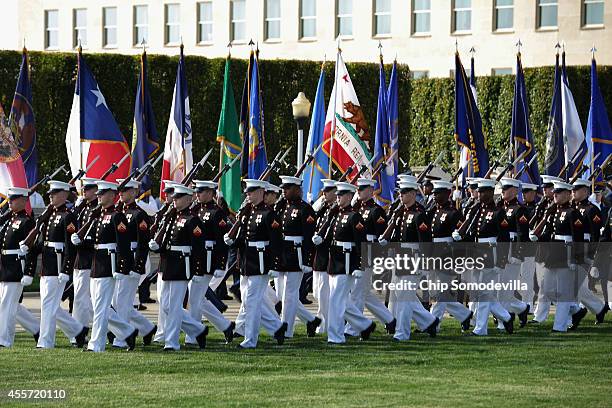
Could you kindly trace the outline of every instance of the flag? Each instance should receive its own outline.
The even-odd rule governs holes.
[[[399,96],[398,85],[397,60],[394,60],[389,85],[387,92],[387,101],[389,121],[389,130],[391,147],[390,154],[397,153],[393,158],[392,162],[388,164],[387,170],[389,171],[393,168],[393,175],[394,185],[398,175],[399,167],[399,134],[398,130],[399,120]]]
[[[118,163],[129,151],[129,147],[118,126],[95,79],[80,52],[79,51],[77,59],[78,64],[76,86],[66,136],[66,148],[72,175],[76,175],[80,169],[86,168],[93,159],[100,157],[85,175],[89,177],[98,178],[111,167],[112,163]],[[131,164],[127,159],[116,171],[107,178],[108,181],[114,181],[118,178],[124,178],[128,175]]]
[[[523,167],[527,165],[536,153],[534,144],[534,140],[529,121],[529,112],[526,87],[520,52],[518,52],[516,62],[516,73],[513,104],[512,111],[512,118],[510,139],[510,143],[513,149],[513,160],[526,152],[523,161],[517,164],[516,172],[521,171]],[[525,170],[521,176],[521,181],[540,185],[541,183],[537,161],[535,159],[532,164]]]
[[[568,166],[567,173],[570,178],[580,169],[587,154],[587,146],[585,137],[572,93],[569,87],[569,83],[566,71],[565,60],[565,51],[562,54],[562,71],[561,75],[562,81],[561,88],[562,110],[562,121],[563,133],[565,144],[565,162],[567,163],[574,157],[573,165]]]
[[[248,178],[253,179],[258,179],[262,174],[267,166],[267,162],[265,142],[263,130],[263,109],[260,91],[258,63],[258,57],[256,56],[253,61],[252,71],[250,84],[249,109],[248,155]]]
[[[230,69],[231,61],[229,56],[225,65],[223,95],[222,107],[217,132],[217,141],[221,143],[220,159],[221,167],[230,162],[241,152],[241,139],[239,130],[238,119],[235,103],[233,89],[230,76]],[[242,201],[242,193],[240,181],[241,171],[239,166],[235,165],[226,172],[220,181],[220,190],[232,211],[238,211]]]
[[[384,70],[383,59],[381,54],[379,68],[379,90],[377,108],[377,115],[373,167],[377,167],[388,160],[391,153],[390,125],[388,111],[386,76]],[[381,206],[385,207],[393,200],[395,187],[395,181],[393,163],[391,166],[381,171],[376,177],[375,194],[376,202]]]
[[[27,50],[23,48],[22,59],[19,76],[12,105],[8,120],[9,126],[15,139],[17,145],[24,165],[28,186],[34,185],[38,180],[38,155],[36,143],[36,135],[35,118],[32,106],[32,94]]]
[[[321,179],[329,178],[328,167],[328,156],[320,149],[309,165],[307,165],[302,174],[303,182],[303,197],[304,201],[311,203],[317,199],[323,186]],[[325,122],[325,103],[324,99],[325,83],[325,73],[322,65],[313,108],[313,114],[311,120],[306,150],[307,155],[312,154],[323,142]]]
[[[561,71],[559,67],[559,55],[557,52],[555,66],[554,87],[548,123],[546,139],[546,145],[545,166],[544,173],[548,175],[558,176],[564,164],[565,159],[564,154],[564,143],[562,110]]]
[[[134,111],[134,118],[132,142],[132,170],[140,168],[156,154],[159,150],[159,139],[155,124],[154,113],[148,85],[148,68],[146,52],[141,55],[141,68],[137,88]],[[151,178],[147,175],[141,180],[141,191],[146,195],[150,195],[151,183]]]
[[[248,128],[249,130],[249,115],[250,109],[249,104],[251,76],[255,55],[254,50],[251,50],[245,80],[243,86],[241,101],[240,119],[239,128],[242,143],[241,170],[241,174],[245,179],[248,175],[249,151],[249,145],[248,141],[249,135]]]
[[[338,51],[335,70],[335,80],[326,115],[323,150],[341,172],[345,172],[350,166],[354,166],[352,175],[357,173],[360,165],[366,165],[370,160],[371,155],[366,144],[370,139],[369,129],[362,110],[349,74],[340,52]],[[371,176],[371,171],[366,171],[362,176],[367,177]],[[342,119],[342,124],[339,124],[337,118]]]
[[[0,195],[3,199],[7,199],[6,190],[10,187],[15,187],[28,188],[24,166],[19,150],[7,121],[4,111],[0,103]]]
[[[596,61],[593,56],[591,66],[591,99],[586,132],[586,139],[591,155],[587,155],[585,162],[590,165],[593,157],[600,153],[599,157],[592,163],[593,168],[603,163],[612,152],[612,130],[604,101],[598,83]],[[603,179],[601,171],[595,180],[600,183]]]
[[[470,157],[470,149],[463,145],[460,150],[460,161],[459,166],[463,171],[461,177],[461,184],[465,186],[466,178],[468,177],[472,177],[474,173],[473,168],[471,164]],[[475,73],[475,61],[472,55],[471,60],[470,80],[469,81],[470,89],[474,98],[475,106],[477,106],[477,93]]]
[[[463,66],[458,53],[455,53],[455,140],[460,147],[464,147],[469,150],[470,162],[474,177],[483,177],[489,169],[489,157],[487,147],[487,142],[482,129],[482,122],[480,114]]]
[[[173,101],[170,113],[165,142],[163,162],[161,177],[161,197],[165,199],[164,184],[163,180],[170,180],[180,182],[193,166],[192,147],[192,134],[190,110],[184,59],[183,51],[183,47],[181,46],[173,97]]]

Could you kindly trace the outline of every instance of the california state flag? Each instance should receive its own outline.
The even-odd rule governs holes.
[[[332,91],[326,115],[324,134],[323,150],[329,157],[331,152],[332,161],[343,174],[350,166],[354,166],[351,175],[356,175],[361,165],[368,165],[371,158],[368,145],[370,138],[369,128],[366,121],[349,74],[340,52],[338,52],[336,64],[335,82]],[[371,169],[364,173],[363,178],[371,175]]]

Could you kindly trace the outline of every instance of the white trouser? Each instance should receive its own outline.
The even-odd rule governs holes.
[[[533,306],[534,299],[535,293],[534,287],[535,261],[535,257],[525,257],[523,261],[520,266],[520,279],[522,283],[526,284],[526,290],[520,290],[519,293],[521,296],[521,300],[528,304],[528,305]]]
[[[413,318],[419,330],[425,330],[435,321],[435,317],[428,311],[423,306],[416,294],[416,290],[402,289],[404,290],[394,290],[390,293],[394,294],[396,301],[396,314],[397,324],[394,338],[398,340],[409,340],[411,331],[411,321]],[[406,287],[410,282],[417,287],[420,280],[420,275],[408,275],[404,276],[394,276],[392,281],[398,284],[405,283]]]
[[[261,325],[268,334],[272,336],[283,326],[278,314],[275,309],[275,304],[277,303],[275,290],[267,284],[264,290],[264,298],[261,310]],[[246,316],[246,311],[242,303],[237,317],[235,321],[235,332],[244,336]],[[246,279],[240,279],[240,288],[243,300],[248,290],[248,284]]]
[[[72,316],[84,326],[89,327],[93,316],[93,311],[90,293],[90,277],[91,269],[74,269],[73,276],[73,284],[74,296]]]
[[[287,323],[288,327],[285,336],[289,338],[293,337],[294,327],[296,315],[303,321],[306,323],[314,320],[315,316],[306,309],[299,299],[299,290],[302,282],[303,272],[280,272],[280,277],[275,279],[275,282],[282,282],[283,289],[282,306],[282,313],[281,320]]]
[[[343,274],[341,275],[330,275],[329,278],[330,289],[327,332],[328,336],[328,342],[341,343],[346,342],[344,334],[345,320],[357,331],[362,332],[372,324],[371,320],[367,319],[353,304],[349,302],[349,293],[355,283],[356,278],[352,276]]]
[[[547,267],[542,262],[537,262],[535,267],[536,277],[539,289],[537,299],[537,304],[534,313],[533,321],[542,322],[547,319],[550,309],[551,299],[548,294],[551,279],[550,278],[550,273]]]
[[[242,306],[244,307],[244,339],[240,345],[245,348],[253,348],[257,346],[259,334],[259,330],[262,318],[262,307],[265,308],[264,295],[266,287],[268,284],[268,275],[257,275],[253,276],[241,276]],[[244,287],[242,284],[245,280],[246,281]],[[246,288],[246,296],[243,289]]]
[[[194,319],[183,307],[183,302],[187,289],[188,281],[165,281],[163,285],[162,301],[164,310],[166,317],[164,332],[165,349],[180,350],[179,338],[181,329],[189,336],[195,338],[204,331],[205,327],[200,321]]]
[[[274,308],[279,301],[279,299],[277,296],[275,289],[268,285],[265,292],[265,301],[271,305]]]
[[[41,313],[40,328],[40,334],[37,348],[52,348],[55,346],[56,324],[64,333],[69,339],[74,337],[80,333],[84,326],[77,321],[66,311],[60,307],[61,299],[66,283],[60,283],[57,276],[42,276],[40,280]]]
[[[488,334],[488,325],[489,313],[492,313],[499,321],[508,322],[510,319],[510,313],[500,304],[494,291],[483,291],[478,294],[478,300],[476,306],[476,313],[475,326],[473,332],[474,334],[483,336]],[[494,269],[483,269],[480,274],[481,278],[477,281],[482,282],[498,281],[499,277],[499,272]]]
[[[23,288],[20,282],[0,282],[0,345],[7,347],[11,347],[14,341],[16,318],[19,299],[21,295]]]
[[[518,314],[524,311],[527,306],[527,302],[517,299],[513,291],[507,290],[500,290],[498,293],[498,298],[501,304],[508,312]],[[500,277],[501,283],[510,283],[514,280],[520,280],[521,264],[510,264],[509,262],[503,270]],[[503,323],[498,320],[498,329],[503,329]]]
[[[329,274],[325,271],[313,271],[313,288],[314,296],[317,301],[317,315],[322,321],[322,322],[317,329],[317,333],[325,333],[327,329],[328,319],[329,295]]]
[[[91,333],[91,337],[88,344],[88,349],[97,352],[101,352],[105,350],[107,332],[110,330],[117,338],[124,340],[134,332],[135,328],[119,316],[116,311],[111,308],[111,304],[116,280],[111,277],[105,277],[103,278],[92,278],[90,281],[90,289],[93,308],[93,320]]]
[[[213,276],[209,283],[209,287],[213,290],[217,290],[215,289],[220,285],[224,278],[222,277],[215,277]]]
[[[144,315],[134,308],[133,303],[137,292],[140,279],[140,275],[136,277],[129,276],[122,280],[116,281],[115,288],[111,304],[120,318],[128,322],[139,331],[139,335],[144,336],[150,333],[154,328],[154,324],[149,321]],[[123,340],[115,338],[113,344],[115,347],[126,347],[127,343]]]
[[[594,314],[598,314],[604,309],[605,303],[596,295],[592,292],[588,285],[588,276],[586,273],[579,288],[577,296],[577,300],[581,303],[590,311]]]
[[[40,323],[39,319],[35,317],[33,313],[31,312],[21,304],[18,304],[17,309],[16,322],[22,326],[28,332],[33,335],[39,333],[40,327]]]
[[[158,304],[159,308],[158,309],[157,330],[153,341],[158,342],[164,342],[164,330],[165,318],[166,318],[163,305],[163,297],[162,297],[164,282],[162,278],[162,274],[158,273],[156,285],[157,297]]]
[[[390,323],[394,317],[384,304],[371,289],[372,283],[372,268],[365,268],[362,278],[356,280],[354,288],[350,291],[350,300],[356,307],[362,314],[366,307],[378,320],[384,324]],[[345,333],[353,335],[359,335],[349,324],[346,324]]]
[[[445,312],[447,309],[450,315],[460,322],[462,322],[470,316],[470,310],[464,305],[456,301],[452,302],[444,302],[438,301],[432,306],[431,310],[431,314],[435,317],[437,317],[441,322]]]
[[[189,314],[197,321],[201,321],[203,315],[217,330],[222,331],[226,330],[230,327],[231,322],[223,316],[219,310],[204,296],[209,286],[209,282],[211,281],[212,275],[205,275],[198,278],[198,281],[191,280],[188,285],[189,289],[189,298],[188,302],[189,306]],[[193,337],[186,335],[185,344],[195,344],[197,340]]]

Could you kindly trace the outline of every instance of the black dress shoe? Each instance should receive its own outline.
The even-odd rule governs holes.
[[[244,350],[248,348],[246,347],[245,347],[240,344],[239,344],[235,347],[238,349]]]
[[[313,303],[314,302],[310,300],[306,297],[307,298],[300,299],[300,302],[304,305],[309,305]]]
[[[513,334],[514,328],[515,313],[510,313],[510,318],[507,322],[503,322],[503,325],[505,329],[508,334]]]
[[[282,311],[282,303],[283,302],[279,301],[275,304],[275,309],[279,316],[281,315]]]
[[[329,341],[327,343],[328,346],[340,346],[344,344],[345,343],[341,343]]]
[[[235,337],[234,332],[235,326],[235,322],[230,322],[230,326],[223,332],[225,337],[226,343],[227,344],[231,343],[232,342],[234,337]]]
[[[233,334],[233,338],[235,339],[242,338],[245,336],[237,332],[234,332]]]
[[[610,309],[610,308],[607,302],[604,305],[603,310],[596,314],[596,320],[595,324],[601,324],[605,321],[604,320],[606,314]]]
[[[473,316],[473,312],[471,310],[470,313],[468,317],[461,323],[461,328],[462,332],[464,332],[469,331],[470,327],[470,323]]]
[[[173,348],[168,348],[164,347],[163,350],[165,352],[171,352],[178,351]]]
[[[203,331],[196,337],[196,340],[200,349],[201,350],[205,349],[206,345],[206,338],[209,332],[209,330],[207,326],[205,326]]]
[[[361,340],[365,340],[364,341],[369,339],[371,334],[373,333],[376,327],[376,326],[375,322],[372,322],[370,326],[361,332],[360,335]]]
[[[144,336],[143,337],[143,343],[145,346],[149,346],[152,342],[153,337],[157,330],[157,325],[154,325],[153,329],[147,334]]]
[[[146,298],[148,299],[140,300],[140,303],[145,304],[143,303],[155,304],[156,302],[157,301],[151,298]]]
[[[288,328],[288,324],[285,322],[283,322],[280,328],[275,332],[274,337],[277,341],[278,346],[279,345],[283,345],[284,343],[285,338],[285,334]]]
[[[89,327],[83,327],[83,328],[80,333],[76,336],[75,337],[76,343],[76,347],[81,348],[83,348],[86,342],[86,337],[89,331]]]
[[[396,329],[397,321],[395,317],[391,322],[385,324],[385,328],[387,333],[391,335],[394,335],[396,331]]]
[[[92,350],[87,348],[85,348],[81,350],[83,351],[81,352],[95,352]]]
[[[560,330],[552,329],[551,332],[554,333],[566,333]]]
[[[147,307],[142,304],[138,304],[140,305],[134,306],[136,310],[140,311],[144,311],[148,309]]]
[[[311,321],[306,323],[307,329],[307,336],[310,337],[315,337],[316,333],[316,330],[322,322],[320,318],[315,316],[315,318]]]
[[[229,291],[234,297],[238,302],[242,303],[241,296],[241,292],[239,287],[230,286]]]
[[[109,344],[113,344],[115,337],[115,335],[110,331],[107,332],[107,337]]]
[[[429,334],[431,338],[436,337],[437,333],[437,328],[439,324],[440,321],[438,317],[436,317],[434,321],[424,330],[424,332]]]
[[[587,312],[588,312],[586,308],[581,308],[580,310],[572,315],[572,325],[569,330],[576,330],[578,327],[582,319],[586,316]]]
[[[527,324],[529,311],[530,311],[530,306],[528,305],[527,304],[525,310],[518,314],[519,323],[519,327],[522,328]]]
[[[138,330],[136,328],[125,340],[128,346],[128,351],[133,351],[135,348],[135,344],[136,338],[138,334]]]
[[[33,333],[33,337],[36,343],[38,343],[40,333],[38,332],[34,334]]]
[[[430,311],[431,307],[431,304],[428,302],[421,302],[424,308],[428,311]]]

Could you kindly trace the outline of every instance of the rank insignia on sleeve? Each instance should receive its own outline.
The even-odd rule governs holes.
[[[522,215],[519,219],[519,221],[521,224],[525,224],[529,222],[528,221],[527,217],[524,216],[526,215]]]
[[[271,228],[276,229],[280,227],[280,224],[275,220],[274,220],[271,225]]]
[[[142,220],[139,224],[139,226],[138,226],[141,231],[146,231],[148,229],[148,225],[146,221],[144,220]]]
[[[311,224],[315,222],[315,219],[311,216],[309,215],[306,220],[307,223]]]
[[[418,228],[420,230],[418,231],[424,232],[428,230],[428,225],[424,223],[421,223]]]
[[[76,231],[76,226],[71,221],[71,223],[67,225],[66,230],[67,232],[72,234],[73,233]]]
[[[377,224],[383,224],[385,223],[385,219],[381,216],[377,219],[377,222],[376,220]]]
[[[364,229],[364,225],[360,222],[358,222],[355,227],[358,231],[362,231]]]
[[[218,224],[219,227],[223,228],[228,224],[225,221],[225,220],[222,219]]]
[[[200,237],[202,234],[202,230],[198,227],[200,226],[196,226],[193,231],[193,235],[196,237]]]
[[[120,222],[117,226],[117,230],[121,233],[123,233],[127,231],[127,226],[122,222]]]
[[[596,214],[593,218],[593,223],[598,224],[601,222],[601,218],[597,215]]]
[[[509,224],[508,224],[507,220],[504,219],[504,221],[503,219],[500,225],[505,228],[508,227]]]
[[[574,223],[574,226],[577,227],[582,227],[583,224],[582,223],[578,218]]]

